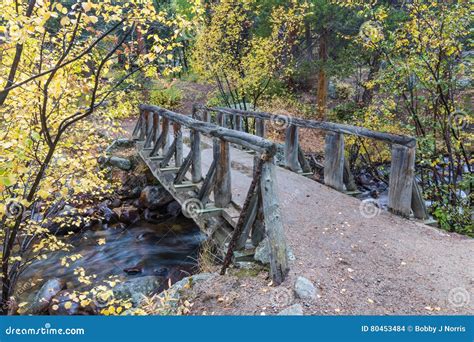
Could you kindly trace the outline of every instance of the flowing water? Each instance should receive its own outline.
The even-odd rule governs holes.
[[[201,244],[205,238],[193,221],[180,216],[159,224],[152,224],[144,222],[140,222],[126,228],[111,228],[105,229],[98,227],[74,235],[68,242],[74,247],[68,252],[58,252],[50,254],[47,259],[35,262],[25,270],[20,279],[17,292],[20,300],[31,300],[38,289],[47,279],[56,278],[64,279],[67,283],[67,288],[79,290],[87,289],[91,285],[84,285],[78,281],[78,276],[74,274],[74,269],[81,268],[85,270],[86,275],[95,275],[92,286],[100,284],[102,280],[107,279],[111,276],[116,276],[123,281],[136,277],[152,275],[164,277],[173,283],[197,271],[197,260]],[[70,263],[69,267],[61,266],[61,260],[65,255],[81,254],[81,258]]]

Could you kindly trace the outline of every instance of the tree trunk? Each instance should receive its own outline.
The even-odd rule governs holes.
[[[327,102],[327,93],[328,81],[326,71],[325,69],[328,58],[328,53],[327,49],[328,45],[328,30],[324,28],[320,36],[319,49],[319,56],[320,64],[318,77],[317,98],[317,105],[318,113],[321,118],[325,119],[326,110]]]

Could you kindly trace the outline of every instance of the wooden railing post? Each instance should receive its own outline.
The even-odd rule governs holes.
[[[255,119],[256,121],[256,135],[264,138],[265,136],[265,120],[263,119]]]
[[[270,251],[270,269],[273,283],[277,285],[281,284],[289,271],[288,261],[287,246],[278,199],[278,195],[276,187],[276,173],[273,158],[263,163],[261,178],[261,184],[262,202],[264,218],[265,229],[268,240]]]
[[[389,183],[388,206],[389,210],[396,214],[406,217],[410,216],[412,199],[412,190],[414,178],[415,151],[415,147],[410,148],[405,146],[394,144],[392,147],[392,153],[390,173]]]
[[[146,138],[144,146],[144,148],[150,148],[153,142],[153,113],[151,112],[146,112],[146,116],[145,114],[146,120]]]
[[[342,133],[331,132],[327,132],[325,142],[325,150],[324,173],[324,183],[329,186],[341,192],[344,188],[343,178],[344,170],[344,138]]]
[[[214,159],[216,163],[216,176],[214,190],[214,200],[216,207],[222,208],[227,207],[230,203],[232,198],[231,189],[231,176],[230,155],[229,142],[219,139],[214,139]]]
[[[219,112],[217,114],[217,125],[222,126],[220,127],[225,127],[225,115],[223,113]]]
[[[140,124],[141,125],[140,130],[140,134],[138,140],[141,141],[145,140],[146,136],[147,115],[146,117],[147,112],[145,111],[141,111],[141,115]]]
[[[298,131],[298,127],[293,125],[289,125],[286,130],[284,154],[285,152],[285,164],[287,168],[291,170],[296,172],[300,169],[298,156],[299,136]]]
[[[169,141],[168,137],[169,133],[169,119],[165,117],[163,117],[162,120],[162,139],[161,143],[162,147],[162,154],[165,155],[167,154],[168,149],[169,145]]]
[[[242,131],[242,117],[239,115],[235,115],[235,129],[238,131]]]
[[[192,182],[197,183],[201,181],[202,177],[201,162],[201,154],[200,133],[192,129],[190,133],[191,145],[191,160],[192,170],[191,168]]]
[[[173,126],[175,139],[176,142],[175,147],[175,166],[179,168],[182,164],[183,158],[183,138],[182,134],[181,125],[174,122]]]

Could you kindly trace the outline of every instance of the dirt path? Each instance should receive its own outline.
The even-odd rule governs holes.
[[[414,221],[410,221],[386,212],[380,212],[372,218],[362,214],[361,201],[282,168],[277,168],[277,182],[286,236],[295,258],[291,263],[290,275],[283,285],[277,288],[269,287],[265,272],[258,277],[241,277],[233,276],[217,277],[196,287],[194,313],[245,314],[276,313],[290,304],[299,303],[304,304],[305,314],[453,314],[474,313],[473,291],[474,287],[474,264],[471,259],[474,254],[474,240],[457,234],[450,234]],[[240,165],[251,165],[253,156],[236,149],[231,150],[233,190],[234,202],[242,203],[251,178]],[[313,282],[318,290],[318,298],[310,302],[303,302],[294,298],[292,289],[297,276],[304,276]],[[211,162],[211,148],[203,151],[203,171]]]

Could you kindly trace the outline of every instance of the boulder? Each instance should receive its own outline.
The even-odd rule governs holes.
[[[295,283],[294,290],[297,297],[304,300],[312,300],[316,298],[316,289],[311,281],[304,277],[300,276],[299,276],[296,281]]]
[[[284,309],[277,314],[280,316],[296,316],[303,315],[303,308],[301,304],[294,304],[294,305],[287,307],[289,308]]]
[[[96,315],[98,312],[96,304],[92,300],[87,300],[86,304],[82,305],[79,300],[72,300],[76,297],[71,292],[67,290],[63,290],[53,297],[49,305],[48,310],[49,314],[52,315],[70,316],[71,315]]]
[[[121,222],[127,223],[128,224],[132,224],[140,220],[140,214],[138,209],[134,207],[131,206],[119,208],[114,209],[114,213],[118,214],[119,220]]]
[[[140,207],[147,208],[151,210],[155,210],[165,206],[174,200],[174,199],[163,187],[159,186],[146,186],[142,191],[139,198],[139,203]]]
[[[103,223],[106,223],[113,224],[118,222],[119,218],[118,214],[107,206],[108,205],[102,204],[99,206],[99,210],[103,218]]]
[[[132,303],[136,305],[140,304],[144,297],[149,295],[157,291],[166,281],[165,277],[155,276],[144,276],[130,279],[115,286],[113,289],[114,296],[119,299],[131,299]]]
[[[28,311],[34,314],[39,314],[47,312],[50,303],[52,298],[57,295],[60,291],[66,289],[66,284],[64,280],[56,278],[54,278],[45,282],[41,288],[40,288],[36,294]]]
[[[166,209],[166,213],[172,217],[174,217],[178,216],[181,212],[181,206],[177,201],[173,201],[167,205]]]

